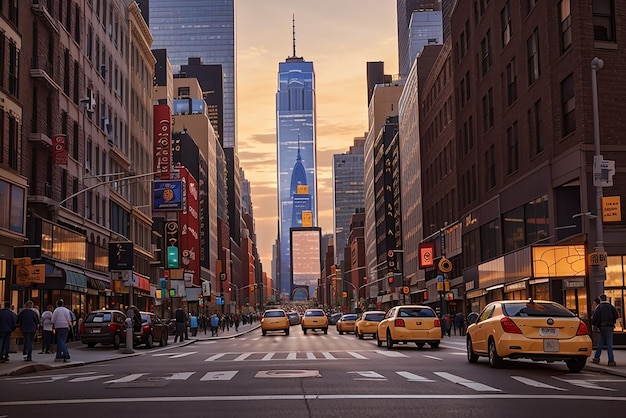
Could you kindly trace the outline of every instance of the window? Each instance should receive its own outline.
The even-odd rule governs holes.
[[[18,86],[19,63],[19,52],[16,43],[11,41],[9,44],[9,69],[8,73],[9,81],[9,91],[13,96],[18,97],[18,92],[19,84]]]
[[[576,122],[574,85],[573,78],[573,74],[571,74],[563,80],[560,85],[562,117],[562,137],[572,132],[576,129]]]
[[[542,130],[542,121],[541,100],[538,100],[534,105],[534,122],[535,144],[535,153],[538,154],[543,151]]]
[[[19,124],[16,118],[10,115],[9,120],[9,130],[8,135],[9,155],[8,163],[10,167],[16,170],[18,169],[18,149],[20,148],[18,145],[20,129],[19,128]]]
[[[470,74],[468,70],[465,75],[465,90],[466,100],[469,101],[471,97],[471,85]]]
[[[491,88],[488,92],[482,99],[483,123],[483,132],[487,132],[493,126],[494,122],[493,97],[493,89]]]
[[[548,207],[548,195],[543,195],[543,196],[532,201],[524,205],[525,227],[524,227],[526,244],[531,244],[540,241],[549,236],[548,229],[549,224]]]
[[[525,0],[526,10],[526,14],[528,15],[533,9],[536,4],[537,4],[538,0]]]
[[[4,64],[6,57],[5,49],[6,45],[6,37],[4,32],[0,30],[0,62]],[[5,70],[4,65],[0,65],[0,87],[4,87],[5,85]],[[36,39],[38,38],[33,38]]]
[[[558,3],[559,26],[561,53],[563,53],[568,50],[572,42],[571,23],[571,19],[570,0],[563,0]]]
[[[488,150],[485,155],[485,165],[487,170],[486,177],[486,190],[489,190],[496,186],[496,165],[495,146],[492,144]]]
[[[608,41],[613,42],[616,40],[615,35],[615,23],[614,0],[593,0],[592,5],[593,20],[594,36],[594,40],[601,41]]]
[[[480,227],[481,258],[481,261],[486,261],[495,258],[501,254],[501,247],[500,243],[501,241],[500,228],[498,219],[495,219],[490,222]]]
[[[65,49],[64,56],[64,65],[63,72],[64,70],[63,76],[64,80],[63,81],[63,90],[66,95],[69,96],[70,92],[69,93],[70,87],[70,54],[69,49]]]
[[[518,125],[517,120],[514,124],[507,129],[507,173],[510,174],[518,170],[519,166],[519,146]]]
[[[9,8],[8,13],[9,21],[16,27],[18,27],[18,21],[19,23],[18,14],[18,7],[19,1],[17,0],[9,0],[8,3]]]
[[[500,13],[501,21],[501,30],[502,34],[501,38],[502,44],[502,49],[510,42],[512,35],[511,17],[511,13],[510,0],[507,0],[504,7]]]
[[[541,74],[540,58],[539,53],[539,41],[538,28],[535,28],[533,32],[527,41],[527,52],[528,74],[528,85],[532,84]]]
[[[79,158],[79,126],[78,122],[75,121],[73,125],[73,141],[72,156],[77,162]]]
[[[12,184],[3,180],[0,180],[0,228],[8,230],[20,234],[24,234],[25,230],[24,227],[25,199],[26,193],[24,188]]]
[[[521,206],[508,212],[503,215],[503,227],[504,249],[505,253],[524,247],[526,244],[525,240],[524,221],[524,208]]]
[[[484,76],[490,67],[492,63],[491,48],[490,34],[490,30],[488,30],[484,38],[482,39],[481,44],[482,61],[481,64],[482,75]]]
[[[515,57],[513,57],[510,62],[507,66],[507,100],[509,107],[517,98],[517,82]]]

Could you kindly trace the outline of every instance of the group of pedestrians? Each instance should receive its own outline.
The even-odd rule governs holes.
[[[462,312],[457,312],[454,316],[447,314],[443,316],[442,321],[442,328],[443,336],[451,336],[452,331],[454,331],[454,335],[457,335],[458,330],[458,335],[463,336],[465,335],[466,324],[466,320]]]
[[[9,361],[9,354],[11,334],[19,327],[24,339],[23,354],[25,361],[32,361],[33,343],[37,332],[41,326],[43,336],[42,353],[51,353],[51,346],[53,337],[56,333],[56,340],[57,348],[55,361],[66,361],[70,359],[70,355],[66,343],[68,336],[69,330],[74,324],[74,317],[69,309],[64,306],[64,301],[59,299],[55,310],[50,304],[44,313],[40,314],[38,307],[30,300],[24,303],[23,309],[17,314],[12,310],[10,302],[5,302],[4,308],[0,310],[0,364]]]

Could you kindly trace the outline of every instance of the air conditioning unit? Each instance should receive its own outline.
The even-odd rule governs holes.
[[[90,89],[87,89],[87,96],[79,101],[84,104],[85,108],[85,111],[89,113],[94,113],[96,108],[95,96],[94,92]]]
[[[110,122],[108,118],[101,118],[101,126],[100,126],[103,131],[105,131],[107,126],[110,125]]]

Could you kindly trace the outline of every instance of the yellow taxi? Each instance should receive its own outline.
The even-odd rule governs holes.
[[[592,342],[586,324],[565,307],[555,302],[529,299],[530,300],[512,300],[492,302],[485,307],[475,322],[468,327],[466,335],[467,355],[469,363],[476,363],[481,355],[488,357],[490,366],[494,368],[502,366],[504,358],[514,359],[523,358],[538,361],[564,361],[570,371],[575,372],[582,370],[592,350]]]
[[[306,334],[308,330],[323,330],[324,334],[327,334],[328,330],[328,318],[322,309],[311,308],[313,309],[307,309],[301,319],[301,325],[302,331]]]
[[[439,347],[442,336],[442,332],[440,320],[434,310],[428,306],[418,305],[399,305],[391,308],[386,314],[384,319],[378,324],[376,337],[379,348],[385,341],[387,349],[391,349],[395,343],[402,342],[414,342],[418,348],[422,348],[427,342],[431,348],[435,348]]]
[[[289,335],[290,325],[289,319],[287,315],[283,309],[269,309],[265,311],[261,320],[261,325],[262,335],[265,336],[268,331],[284,331],[285,335]]]
[[[343,335],[344,332],[354,332],[355,322],[357,318],[357,314],[343,314],[336,324],[336,328],[340,335]]]
[[[357,320],[355,324],[355,328],[354,332],[356,337],[363,339],[365,334],[371,334],[373,339],[376,339],[378,323],[383,320],[387,312],[381,311],[366,311],[361,314]]]

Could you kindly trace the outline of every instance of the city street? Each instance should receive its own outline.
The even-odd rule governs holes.
[[[277,332],[263,337],[259,328],[229,339],[199,339],[189,344],[171,344],[150,350],[136,347],[134,356],[115,360],[0,378],[0,416],[21,418],[47,416],[134,417],[150,415],[195,417],[216,416],[259,417],[408,416],[440,416],[448,413],[463,416],[499,417],[563,415],[572,417],[614,413],[626,400],[626,377],[597,372],[592,365],[577,374],[570,374],[563,363],[546,364],[523,361],[508,361],[503,369],[490,369],[485,358],[474,364],[467,363],[464,337],[444,338],[439,349],[418,348],[413,344],[399,345],[392,350],[377,346],[373,339],[358,340],[351,334],[339,335],[331,325],[327,336],[322,331],[303,334],[299,326],[292,326],[290,336]],[[78,358],[86,348],[75,348],[72,356]]]

